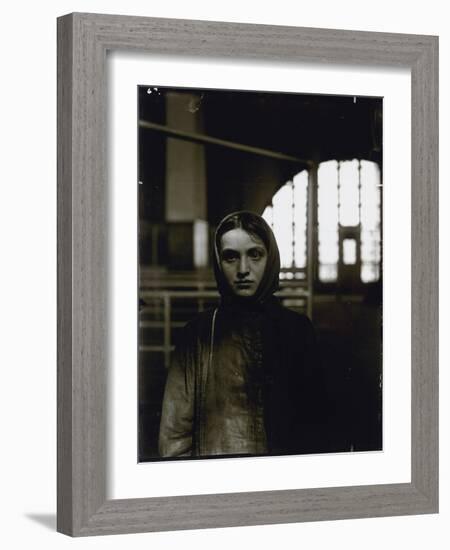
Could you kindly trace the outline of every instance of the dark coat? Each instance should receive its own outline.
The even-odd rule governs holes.
[[[205,312],[185,327],[168,375],[164,399],[160,435],[160,452],[162,456],[191,456],[281,454],[300,454],[320,451],[320,434],[324,405],[315,335],[309,319],[279,305],[275,298],[262,309],[239,311],[231,307],[221,307],[216,312],[213,349],[211,354],[211,335],[213,312]]]

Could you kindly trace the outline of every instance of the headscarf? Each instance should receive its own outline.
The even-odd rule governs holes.
[[[217,285],[223,303],[246,304],[264,304],[273,294],[279,287],[280,258],[278,246],[276,242],[275,237],[270,227],[262,217],[254,213],[247,211],[237,211],[228,215],[221,221],[216,230],[214,240],[214,269]],[[265,270],[259,285],[254,295],[250,297],[237,297],[230,287],[223,273],[220,258],[220,240],[223,233],[223,226],[230,222],[235,222],[229,229],[240,228],[252,235],[255,235],[264,242],[267,249],[267,260]],[[249,223],[252,227],[248,228]]]

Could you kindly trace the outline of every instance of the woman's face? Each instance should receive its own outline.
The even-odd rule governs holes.
[[[235,228],[223,234],[221,240],[221,244],[220,261],[223,273],[230,288],[236,296],[245,297],[250,297],[255,294],[263,277],[267,262],[267,250],[265,245],[258,237],[251,235],[241,228]]]

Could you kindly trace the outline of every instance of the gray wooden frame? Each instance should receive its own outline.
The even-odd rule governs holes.
[[[58,481],[57,530],[75,536],[295,522],[394,515],[434,513],[438,511],[438,58],[438,37],[430,36],[363,32],[75,13],[58,18]],[[411,483],[312,489],[116,500],[107,500],[106,416],[108,348],[107,258],[108,250],[108,183],[106,169],[106,51],[127,49],[160,54],[209,56],[290,62],[303,61],[338,64],[384,65],[411,68],[412,78],[412,479]]]

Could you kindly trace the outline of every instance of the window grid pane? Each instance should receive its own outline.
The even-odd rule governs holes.
[[[360,224],[360,233],[361,281],[365,283],[379,280],[381,255],[381,220],[380,207],[381,201],[380,178],[378,166],[374,162],[356,160],[339,162],[334,160],[321,163],[318,170],[318,246],[319,280],[323,282],[335,282],[338,277],[339,249],[339,225],[354,227]],[[302,171],[284,185],[274,196],[271,204],[265,209],[263,216],[274,232],[280,249],[281,267],[287,269],[305,268],[307,263],[307,227],[308,175],[307,171]],[[343,241],[343,264],[350,265],[356,263],[357,253],[357,242],[353,240],[352,249]]]
[[[360,223],[359,216],[359,164],[357,160],[340,162],[339,210],[339,222],[343,227],[356,226]]]
[[[366,161],[361,161],[361,267],[361,279],[364,283],[375,282],[379,279],[380,275],[381,247],[381,195],[380,176],[378,166],[374,163]]]
[[[339,173],[337,161],[332,160],[320,164],[318,171],[318,214],[319,248],[318,252],[319,258],[319,280],[323,282],[331,282],[337,280],[337,266],[339,255],[339,250],[338,246],[339,238],[338,232],[339,212]]]
[[[307,171],[302,171],[278,190],[272,199],[272,205],[267,206],[262,216],[271,227],[274,232],[280,252],[281,268],[305,268],[307,260],[306,246],[308,179]]]

